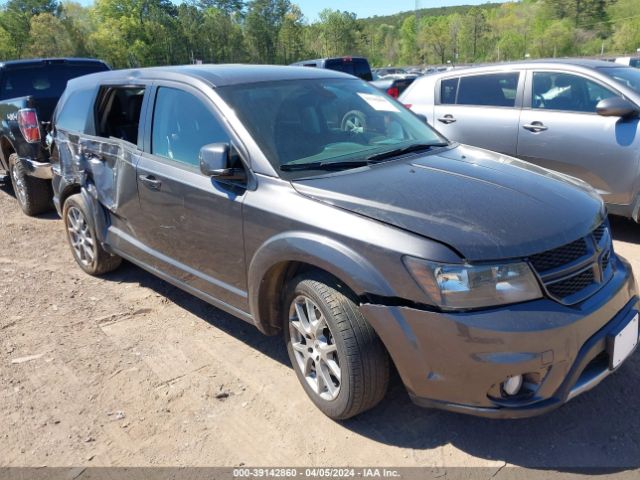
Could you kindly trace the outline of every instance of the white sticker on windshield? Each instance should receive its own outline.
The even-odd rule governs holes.
[[[372,94],[362,93],[357,94],[374,109],[380,111],[399,112],[399,109],[389,100],[383,96],[376,95]]]

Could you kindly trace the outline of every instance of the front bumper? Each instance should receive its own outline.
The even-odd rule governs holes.
[[[52,179],[52,168],[51,163],[45,162],[39,162],[31,159],[25,158],[19,158],[18,160],[21,164],[25,170],[28,175],[38,178],[48,180]]]
[[[615,255],[615,271],[612,279],[597,293],[580,304],[569,307],[547,299],[488,310],[458,313],[433,312],[406,307],[363,304],[360,309],[384,342],[414,402],[419,405],[439,408],[486,417],[511,418],[534,416],[556,408],[596,385],[613,371],[609,366],[607,340],[631,320],[639,306],[635,282],[629,264]],[[527,393],[510,398],[501,394],[500,385],[508,376],[528,374]]]

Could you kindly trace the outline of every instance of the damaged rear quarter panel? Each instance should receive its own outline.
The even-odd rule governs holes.
[[[60,163],[59,170],[64,184],[57,193],[58,197],[63,194],[63,190],[79,187],[87,189],[90,184],[96,187],[91,189],[92,196],[105,208],[117,217],[126,216],[129,204],[138,202],[135,170],[138,157],[136,146],[123,140],[113,138],[107,139],[84,134],[81,135],[57,129],[55,141],[59,152]]]

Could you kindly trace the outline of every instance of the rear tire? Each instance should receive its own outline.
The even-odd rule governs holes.
[[[33,177],[28,175],[22,164],[20,163],[16,154],[11,154],[9,160],[10,174],[15,195],[19,205],[25,214],[29,216],[33,216],[50,211],[53,207],[52,198],[53,196],[51,182],[46,180]]]
[[[332,277],[325,274],[296,277],[289,283],[286,304],[288,315],[285,319],[284,334],[288,352],[293,368],[307,395],[324,414],[335,420],[344,420],[359,414],[373,407],[382,400],[386,392],[389,380],[389,357],[380,339],[361,313],[351,294]]]
[[[122,261],[121,257],[111,254],[104,250],[97,237],[94,223],[82,194],[74,194],[65,201],[62,215],[67,234],[67,239],[71,248],[74,258],[80,267],[87,273],[94,276],[98,276],[117,269]]]

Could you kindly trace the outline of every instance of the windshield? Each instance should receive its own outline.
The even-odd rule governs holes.
[[[604,67],[599,70],[617,82],[622,84],[627,87],[632,89],[640,94],[640,69],[623,67]]]
[[[353,162],[355,166],[369,158],[415,145],[442,145],[448,142],[416,116],[382,92],[357,79],[312,79],[306,80],[278,81],[220,87],[216,91],[235,111],[237,115],[277,171],[291,170],[295,164],[297,170],[304,170],[304,165],[325,165],[335,162],[348,167],[348,162]]]
[[[8,99],[26,96],[33,96],[37,98],[56,98],[61,96],[67,85],[67,81],[73,78],[92,73],[108,70],[104,64],[98,62],[77,65],[61,64],[41,64],[15,68],[8,68],[2,72],[0,87],[0,99]]]

